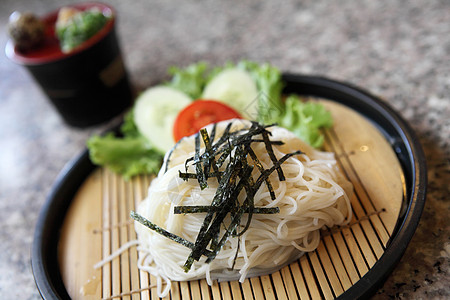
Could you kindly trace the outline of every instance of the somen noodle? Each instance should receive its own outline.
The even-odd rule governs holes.
[[[187,273],[183,267],[192,250],[136,222],[135,228],[138,235],[139,268],[148,272],[157,278],[158,295],[163,298],[170,290],[170,281],[182,281],[205,278],[210,286],[213,280],[231,280],[238,279],[242,282],[248,277],[271,273],[297,259],[305,252],[315,250],[320,242],[320,228],[347,224],[351,218],[351,210],[349,198],[352,191],[352,185],[340,173],[333,153],[317,151],[306,144],[286,129],[275,126],[266,128],[271,133],[270,140],[283,142],[272,144],[273,153],[278,160],[287,154],[300,150],[302,153],[288,158],[280,165],[285,179],[280,181],[276,171],[269,175],[272,192],[264,182],[253,196],[254,206],[260,208],[279,208],[279,213],[252,213],[249,228],[239,237],[230,236],[212,261],[206,263],[207,257],[203,256],[197,261],[193,262]],[[137,212],[146,219],[169,232],[188,241],[195,242],[207,213],[197,213],[175,214],[174,209],[181,206],[210,206],[219,185],[218,180],[213,177],[207,178],[207,188],[202,188],[197,180],[180,178],[180,172],[195,172],[195,163],[186,163],[196,155],[194,135],[182,139],[166,156],[160,172],[150,185],[147,198],[140,203]],[[237,136],[248,131],[253,123],[243,120],[230,120],[207,126],[207,131],[212,137],[211,143],[220,139],[230,122],[230,132],[238,132]],[[270,169],[274,163],[264,143],[253,142],[251,148],[264,169]],[[243,214],[241,221],[236,230],[238,232],[245,227],[250,214]],[[261,170],[255,167],[250,175],[256,180],[261,174]],[[238,198],[239,203],[245,202],[246,192],[240,192]],[[262,140],[261,134],[252,138]],[[200,145],[203,152],[205,148],[204,142]],[[231,222],[228,215],[224,222]],[[254,163],[247,157],[249,164]],[[225,161],[221,170],[227,165]]]

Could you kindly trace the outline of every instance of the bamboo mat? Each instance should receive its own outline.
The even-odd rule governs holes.
[[[401,167],[389,144],[376,128],[357,113],[339,104],[329,101],[322,101],[332,113],[335,126],[325,132],[326,150],[334,152],[343,172],[354,185],[355,193],[351,200],[354,216],[350,225],[321,231],[321,242],[316,250],[305,255],[298,260],[272,274],[248,279],[242,284],[236,281],[216,283],[209,287],[205,280],[172,283],[172,289],[167,299],[333,299],[342,294],[370,270],[383,253],[397,221],[404,194],[404,181]],[[109,263],[98,269],[92,267],[128,242],[136,239],[134,225],[129,216],[130,210],[135,210],[139,202],[145,198],[151,180],[151,176],[140,176],[126,182],[106,169],[98,168],[88,177],[75,196],[67,214],[62,228],[58,255],[63,281],[70,296],[74,299],[157,299],[155,279],[137,268],[138,253],[134,246],[123,252]]]

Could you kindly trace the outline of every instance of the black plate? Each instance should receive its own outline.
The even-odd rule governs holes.
[[[406,200],[401,210],[406,212],[399,217],[397,224],[384,253],[369,271],[355,284],[341,295],[337,299],[356,299],[373,295],[383,283],[399,261],[403,254],[415,231],[424,207],[427,183],[425,158],[420,144],[415,134],[409,126],[391,107],[381,100],[358,88],[348,84],[324,78],[286,74],[283,79],[286,83],[285,92],[319,97],[329,99],[343,104],[355,110],[368,119],[383,133],[395,152],[402,166],[406,183]],[[57,252],[60,230],[69,206],[75,194],[88,175],[96,168],[90,161],[87,150],[67,164],[58,177],[40,213],[36,228],[31,256],[32,269],[37,287],[43,299],[70,299],[63,283],[57,259]]]

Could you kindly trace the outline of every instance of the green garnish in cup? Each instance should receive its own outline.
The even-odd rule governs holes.
[[[92,8],[88,10],[82,11],[73,8],[65,7],[59,11],[57,22],[55,26],[57,38],[60,40],[60,45],[62,52],[68,53],[81,44],[93,36],[106,24],[110,17],[104,15],[98,8]]]

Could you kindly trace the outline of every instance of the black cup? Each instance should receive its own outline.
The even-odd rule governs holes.
[[[123,61],[115,29],[116,13],[110,6],[98,3],[85,3],[71,6],[82,10],[93,7],[99,8],[102,12],[110,17],[107,23],[97,34],[69,53],[62,53],[59,48],[59,43],[56,39],[54,32],[54,25],[56,21],[58,11],[51,13],[42,19],[47,27],[46,40],[40,48],[29,52],[21,53],[9,40],[6,50],[7,56],[14,61],[26,67],[41,87],[66,122],[70,125],[77,127],[86,127],[104,122],[118,115],[126,109],[131,106],[134,96]]]

